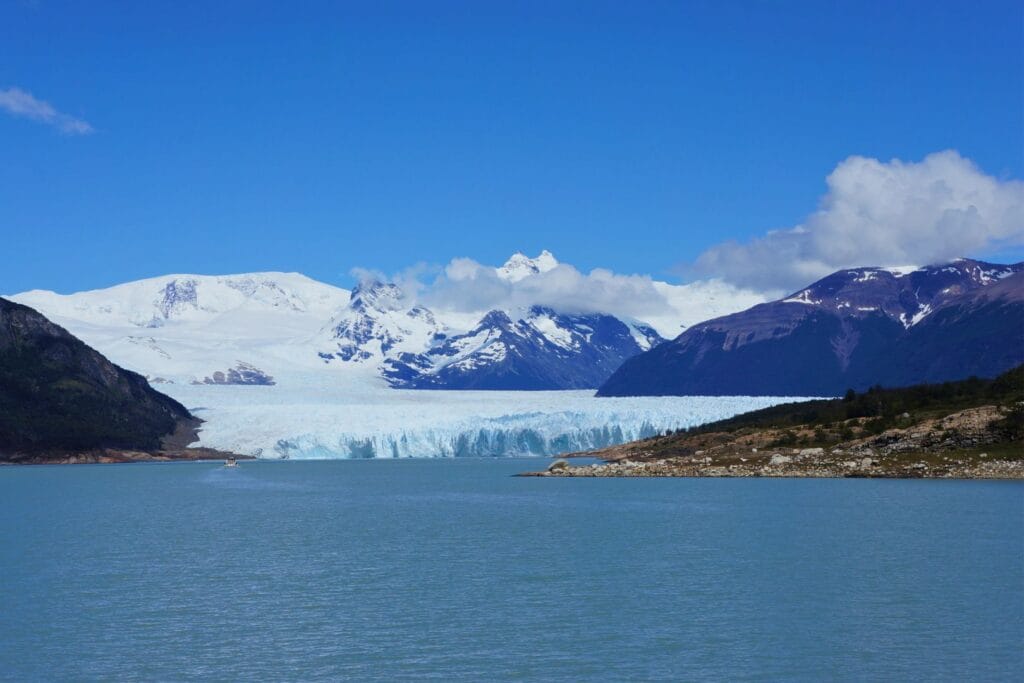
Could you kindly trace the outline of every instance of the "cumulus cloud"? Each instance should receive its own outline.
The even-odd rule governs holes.
[[[420,264],[390,276],[375,270],[354,269],[350,272],[362,283],[373,281],[396,283],[402,288],[405,306],[425,305],[455,329],[468,329],[475,326],[484,313],[497,308],[519,316],[530,306],[545,306],[562,313],[604,313],[648,323],[665,337],[674,337],[685,327],[710,318],[742,310],[765,300],[761,293],[739,288],[719,280],[706,280],[683,285],[671,284],[656,280],[647,275],[624,275],[600,268],[584,274],[571,265],[557,262],[549,253],[533,261],[539,271],[516,277],[502,276],[501,269],[466,258],[455,258],[443,267]],[[517,254],[512,261],[526,257]]]
[[[415,302],[425,287],[424,278],[436,274],[440,269],[421,262],[392,274],[387,274],[380,270],[358,267],[351,268],[349,273],[361,285],[377,282],[386,282],[398,285],[402,291],[403,297],[411,302]]]
[[[639,275],[620,275],[604,269],[596,269],[585,275],[569,264],[560,264],[546,272],[536,273],[517,281],[510,281],[499,276],[495,269],[466,258],[459,258],[451,261],[422,294],[423,303],[434,308],[466,312],[473,312],[499,308],[527,307],[533,305],[547,306],[563,312],[606,312],[638,318],[669,313],[671,308],[665,296],[656,289],[650,277]]]
[[[5,90],[0,90],[0,108],[13,116],[24,118],[49,125],[56,128],[63,133],[71,135],[83,135],[93,133],[94,129],[88,122],[57,111],[52,105],[45,101],[37,99],[30,93],[15,87],[11,87]]]
[[[720,277],[736,285],[763,290],[795,290],[837,269],[862,266],[927,265],[969,255],[1024,245],[1024,182],[1000,179],[987,175],[954,150],[929,155],[919,162],[888,161],[855,156],[842,161],[827,178],[827,190],[818,209],[799,226],[770,232],[749,242],[724,242],[700,254],[695,265],[698,273]]]

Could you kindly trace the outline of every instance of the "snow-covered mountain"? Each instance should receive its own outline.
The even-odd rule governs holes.
[[[487,282],[448,282],[475,294],[486,286],[488,298],[478,307],[383,282],[367,281],[348,291],[292,273],[259,273],[225,276],[169,275],[71,295],[36,290],[11,297],[40,311],[118,364],[145,375],[157,389],[176,398],[204,421],[200,444],[270,457],[382,457],[544,454],[610,444],[729,415],[782,400],[627,399],[613,402],[593,398],[591,391],[532,392],[410,391],[400,388],[594,386],[623,358],[656,345],[663,336],[718,312],[739,310],[758,299],[715,282],[678,286],[630,275],[622,297],[610,272],[583,275],[544,252],[537,259],[516,255],[500,267],[479,267]],[[650,327],[624,313],[646,296],[655,302]],[[564,298],[558,288],[567,282],[588,285]],[[537,380],[532,384],[512,384],[519,371]],[[603,301],[622,304],[614,312],[602,311]],[[591,300],[591,291],[614,295]]]
[[[838,271],[783,299],[781,303],[798,303],[835,313],[860,318],[877,313],[898,321],[905,329],[915,325],[931,313],[961,294],[995,283],[1022,269],[1022,264],[1001,265],[966,259],[959,259],[953,262],[920,268],[912,266],[882,268],[878,267],[849,269]]]
[[[333,316],[327,326],[326,342],[321,343],[328,349],[317,352],[323,360],[360,363],[380,363],[396,354],[407,352],[419,352],[437,338],[443,338],[443,327],[429,310],[409,302],[398,285],[376,281],[359,283],[352,291],[350,301]]]
[[[837,395],[850,388],[859,390],[877,384],[895,386],[962,379],[971,375],[994,376],[1024,361],[1024,295],[1024,263],[1001,265],[961,258],[953,262],[921,268],[858,268],[838,271],[782,299],[695,325],[673,340],[625,362],[599,390],[602,396],[653,395]]]
[[[613,316],[602,314],[561,314],[549,308],[534,306],[515,320],[504,311],[492,310],[469,332],[445,338],[424,353],[417,354],[403,353],[385,363],[385,375],[394,386],[415,388],[501,389],[508,390],[593,388],[605,380],[625,360],[664,341],[651,327],[638,323],[626,323]]]
[[[41,312],[120,365],[147,376],[151,383],[268,384],[277,376],[318,365],[309,343],[334,312],[348,305],[350,291],[321,283],[296,273],[259,273],[227,276],[171,275],[132,282],[105,289],[65,295],[36,290],[9,297]]]
[[[221,315],[245,312],[256,314],[278,313],[328,316],[348,299],[349,293],[345,290],[321,283],[297,273],[273,273],[269,272],[228,276],[170,275],[131,282],[104,289],[64,295],[42,290],[35,290],[16,295],[13,299],[45,309],[49,315],[105,326],[162,327],[167,321],[210,321]]]
[[[749,306],[752,295],[714,282],[680,286],[645,280],[646,290],[624,290],[636,298],[658,299],[660,307],[646,307],[656,319],[652,324],[601,309],[604,304],[630,309],[622,297],[590,301],[587,288],[558,299],[565,285],[595,278],[593,292],[608,294],[611,273],[584,276],[545,251],[533,259],[518,252],[499,267],[485,269],[488,281],[452,281],[469,292],[488,287],[491,296],[476,307],[441,297],[427,298],[393,283],[369,279],[348,291],[293,273],[259,273],[223,276],[171,275],[132,282],[104,289],[65,295],[36,290],[10,297],[42,312],[115,361],[148,377],[152,383],[273,384],[306,372],[337,374],[339,382],[358,381],[403,388],[566,389],[595,388],[625,360],[662,342],[661,329],[671,333],[706,316]]]
[[[605,313],[565,313],[546,306],[510,307],[485,311],[468,330],[459,328],[466,315],[451,315],[444,311],[434,311],[418,303],[394,283],[371,281],[359,284],[352,292],[350,303],[332,318],[318,347],[318,354],[328,365],[350,363],[379,366],[382,375],[392,387],[430,389],[538,390],[596,388],[625,360],[664,341],[650,325],[630,319],[623,320]],[[544,251],[534,259],[518,253],[494,271],[498,278],[511,284],[554,270],[559,264],[550,252]]]
[[[328,364],[352,363],[377,366],[390,385],[403,388],[528,390],[596,388],[626,359],[664,341],[650,325],[633,321],[624,321],[606,314],[566,314],[535,305],[524,311],[494,309],[485,313],[471,329],[463,332],[427,307],[413,303],[396,284],[376,281],[361,284],[353,290],[350,304],[331,319],[317,354]]]

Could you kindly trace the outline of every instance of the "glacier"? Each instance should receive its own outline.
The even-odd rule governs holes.
[[[386,356],[404,357],[451,342],[452,347],[466,341],[458,335],[476,328],[487,311],[464,306],[459,298],[434,297],[438,318],[392,284],[343,289],[294,273],[269,272],[219,276],[174,274],[69,295],[35,289],[10,298],[36,309],[121,366],[144,375],[156,389],[177,399],[203,420],[199,445],[267,458],[379,458],[547,455],[596,448],[726,417],[791,398],[595,398],[592,390],[552,391],[474,391],[389,388],[381,369]],[[572,282],[595,278],[588,292],[605,292],[611,272],[597,270],[587,277],[545,252],[533,259],[518,253],[496,270],[473,263],[469,279],[454,276],[449,285],[469,293],[481,288],[480,277],[496,287],[502,306],[531,321],[553,349],[569,351],[596,331],[588,318],[534,306],[566,277]],[[651,282],[661,315],[651,330],[629,318],[623,331],[642,349],[655,343],[659,327],[673,335],[684,325],[749,306],[755,295],[710,281],[685,285]],[[600,308],[585,296],[575,303],[589,315]],[[483,349],[475,361],[504,348]],[[455,260],[451,268],[465,270],[465,261]]]
[[[793,397],[656,397],[596,398],[593,391],[444,391],[387,389],[370,383],[335,383],[321,375],[310,375],[301,382],[290,381],[287,386],[203,385],[174,384],[160,387],[204,420],[198,445],[271,459],[338,459],[371,458],[547,456],[602,447],[725,418],[739,413],[805,398]]]

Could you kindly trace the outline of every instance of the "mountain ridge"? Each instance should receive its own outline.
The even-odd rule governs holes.
[[[113,364],[99,353],[30,307],[0,297],[0,453],[6,459],[53,450],[78,451],[107,448],[156,450],[183,425],[194,425],[198,422],[185,407],[173,399],[152,389],[142,376]]]
[[[551,315],[539,315],[537,305],[510,304],[501,309],[515,321],[538,325],[533,333],[520,325],[514,364],[522,368],[502,370],[485,361],[498,349],[485,350],[483,343],[465,352],[476,353],[476,364],[463,363],[463,373],[447,367],[442,348],[457,342],[470,345],[469,337],[494,310],[431,309],[397,283],[367,278],[348,290],[317,282],[301,274],[269,272],[228,275],[168,275],[67,295],[34,289],[11,298],[38,309],[116,361],[156,383],[269,385],[292,381],[307,373],[337,373],[338,381],[378,382],[385,386],[440,389],[473,386],[496,388],[512,384],[520,388],[595,388],[625,359],[663,340],[651,325],[617,315],[615,340],[599,339],[591,346],[585,316],[603,329],[612,322],[601,313],[585,314],[551,309]],[[575,273],[545,250],[532,259],[519,252],[489,272],[492,281],[543,293],[548,274],[559,267]],[[729,307],[729,289],[712,287],[711,308]],[[499,376],[533,377],[526,383],[501,380]],[[547,341],[530,345],[525,340],[536,332]],[[561,344],[566,338],[587,349],[570,349]],[[659,283],[675,294],[685,289]]]
[[[403,356],[390,362],[385,372],[393,386],[422,389],[437,388],[511,390],[534,389],[572,389],[595,388],[617,368],[623,360],[662,342],[662,338],[650,327],[640,324],[631,325],[613,316],[602,314],[561,314],[548,307],[532,306],[525,315],[513,318],[501,310],[490,311],[472,331],[446,339],[423,354]]]
[[[642,323],[626,322],[607,314],[562,314],[548,307],[533,306],[525,311],[494,309],[486,312],[470,330],[460,333],[439,322],[433,311],[421,305],[402,306],[403,291],[395,284],[377,281],[361,284],[353,290],[351,305],[328,325],[329,332],[318,355],[325,362],[361,363],[380,362],[382,377],[394,388],[432,389],[542,390],[596,388],[626,359],[664,341],[652,327]]]
[[[983,352],[941,341],[951,336],[951,328],[935,324],[937,312],[970,299],[970,294],[1009,279],[1006,289],[1020,288],[1024,263],[1005,265],[964,259],[917,269],[856,268],[838,271],[784,298],[695,325],[662,346],[626,361],[597,392],[599,396],[704,394],[711,395],[764,395],[771,394],[836,395],[850,388],[861,389],[880,383],[957,380],[963,372],[997,373],[1008,368],[1021,336],[1019,303],[1002,310],[1002,320],[990,322],[991,334],[999,330],[1008,338],[998,345],[1006,350],[1004,361],[986,366]],[[924,346],[953,359],[968,359],[946,372],[940,367],[922,375],[900,369]]]

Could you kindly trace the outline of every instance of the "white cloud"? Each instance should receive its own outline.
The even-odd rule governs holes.
[[[463,311],[479,311],[494,308],[513,308],[534,305],[549,306],[565,312],[615,312],[636,316],[666,312],[668,304],[654,287],[650,277],[636,275],[618,275],[603,269],[596,269],[585,275],[571,265],[559,264],[547,272],[535,273],[516,281],[511,281],[499,276],[493,267],[484,266],[470,259],[459,258],[451,261],[423,294],[423,300],[428,306]]]
[[[697,272],[722,278],[737,285],[762,290],[793,290],[836,270],[850,267],[912,264],[925,265],[1024,244],[1024,182],[1000,179],[988,175],[954,150],[929,155],[919,162],[882,161],[853,155],[839,164],[827,178],[828,189],[817,211],[796,227],[775,231],[745,243],[725,242],[705,251],[696,261]]]
[[[82,135],[94,132],[93,127],[87,122],[57,111],[51,104],[36,98],[30,93],[16,87],[12,87],[5,90],[0,90],[0,108],[13,116],[25,118],[53,126],[63,133],[73,135]]]
[[[495,268],[467,258],[457,258],[452,260],[432,282],[419,286],[418,300],[433,310],[442,313],[466,314],[465,319],[470,321],[488,310],[497,309],[512,311],[521,310],[533,305],[546,306],[565,313],[586,313],[599,312],[650,323],[664,336],[676,336],[682,324],[688,326],[711,317],[741,310],[764,300],[759,294],[717,281],[706,281],[684,285],[674,285],[654,280],[649,275],[623,275],[604,269],[595,269],[585,274],[568,264],[560,263],[545,272],[534,273],[514,281],[501,277]]]

